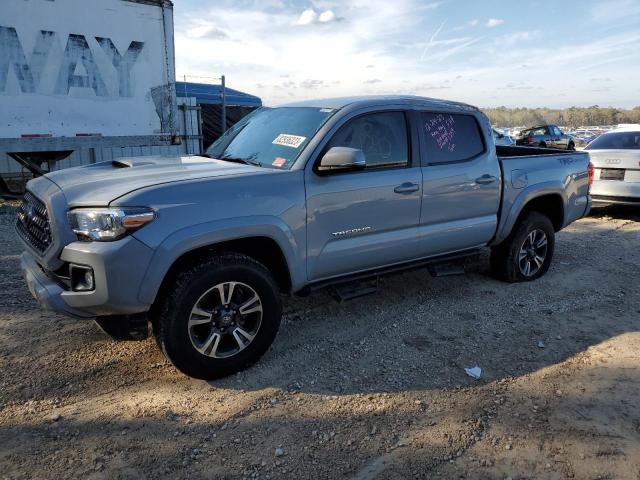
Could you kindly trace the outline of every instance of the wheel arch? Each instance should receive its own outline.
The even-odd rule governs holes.
[[[304,265],[304,259],[298,258],[302,251],[291,233],[277,225],[267,225],[263,224],[232,228],[225,231],[209,230],[200,226],[176,233],[165,240],[157,249],[151,261],[139,291],[139,298],[150,304],[154,303],[158,294],[169,285],[177,272],[207,257],[220,253],[237,253],[246,255],[264,264],[272,273],[283,293],[290,293],[300,288],[305,283],[304,269],[296,268],[297,265]]]
[[[556,232],[562,228],[564,223],[564,202],[562,196],[556,193],[539,195],[531,199],[523,206],[516,220],[515,225],[516,225],[530,212],[537,212],[542,214],[549,218],[553,225]]]
[[[565,221],[566,214],[565,207],[567,201],[560,186],[551,182],[547,185],[534,185],[520,193],[513,202],[508,210],[505,210],[505,216],[496,236],[491,245],[496,245],[502,242],[513,230],[519,223],[525,215],[532,211],[538,212],[548,217],[551,221],[556,232],[560,230],[565,226],[566,220]]]
[[[287,262],[283,252],[276,241],[269,237],[263,236],[247,237],[229,240],[193,249],[184,253],[174,261],[166,273],[159,288],[159,294],[164,289],[169,288],[173,279],[184,269],[202,262],[215,255],[229,253],[241,254],[250,257],[264,265],[273,275],[282,293],[290,293],[292,286],[291,278]]]

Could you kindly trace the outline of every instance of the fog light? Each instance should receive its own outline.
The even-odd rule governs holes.
[[[91,291],[95,289],[94,274],[91,267],[71,264],[69,268],[70,270],[71,287],[73,291]]]

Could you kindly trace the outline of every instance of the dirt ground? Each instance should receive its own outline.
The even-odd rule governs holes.
[[[464,276],[431,278],[425,270],[384,278],[379,294],[338,304],[326,292],[304,299],[286,299],[283,327],[272,349],[253,369],[211,384],[183,377],[167,363],[152,340],[120,344],[110,340],[91,322],[78,321],[42,311],[30,296],[19,272],[19,246],[12,229],[15,206],[0,204],[0,478],[102,479],[179,478],[226,478],[403,479],[407,478],[540,479],[640,479],[640,210],[620,209],[600,211],[558,234],[556,256],[549,274],[534,283],[508,285],[489,278],[486,257],[470,263]],[[482,367],[480,381],[465,375],[464,367]]]

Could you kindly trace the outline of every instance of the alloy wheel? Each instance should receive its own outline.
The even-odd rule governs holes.
[[[548,247],[548,243],[547,236],[542,229],[537,229],[530,232],[525,239],[519,251],[518,261],[520,272],[526,277],[534,276],[542,267],[546,258]]]
[[[247,348],[255,338],[261,326],[263,311],[262,301],[256,291],[251,287],[243,283],[230,281],[218,284],[206,291],[197,301],[191,311],[188,323],[189,336],[192,344],[197,351],[204,355],[214,358],[227,358],[235,355]]]

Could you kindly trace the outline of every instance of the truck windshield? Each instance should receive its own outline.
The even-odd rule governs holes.
[[[636,132],[630,131],[632,132],[625,132],[609,133],[602,135],[591,142],[584,150],[610,149],[640,149],[640,131]]]
[[[304,148],[315,134],[335,111],[334,109],[302,107],[290,107],[270,108],[262,107],[243,118],[211,145],[206,152],[208,156],[218,159],[253,164],[270,168],[287,169],[291,167]]]

